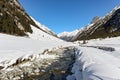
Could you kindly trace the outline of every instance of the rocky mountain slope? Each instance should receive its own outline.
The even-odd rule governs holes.
[[[78,29],[77,29],[71,32],[66,32],[66,31],[58,34],[58,36],[61,40],[62,39],[66,41],[70,41],[74,40],[74,38],[72,38],[79,34],[81,34],[84,29],[87,28],[91,27],[93,24],[94,23],[96,23],[99,19],[98,15],[97,17],[96,15],[91,22],[91,24],[87,26],[84,28],[85,27]]]
[[[11,35],[22,36],[28,36],[27,33],[31,33],[34,31],[31,29],[31,25],[32,25],[37,28],[47,33],[55,36],[55,34],[51,31],[50,30],[45,28],[43,25],[39,25],[35,23],[35,22],[25,11],[21,6],[19,2],[17,1],[19,0],[1,0],[0,3],[0,33],[11,34]]]
[[[119,16],[120,12],[120,6],[115,7],[111,12],[110,12],[103,17],[98,19],[96,19],[98,20],[92,23],[86,27],[85,28],[82,32],[83,33],[79,32],[72,40],[73,41],[77,40],[92,39],[100,38],[113,37],[120,36],[120,14]]]
[[[100,38],[113,37],[120,36],[120,6],[118,6],[116,7],[104,16],[100,18],[98,16],[94,17],[90,24],[85,27],[81,29],[79,29],[78,33],[73,37],[69,39],[68,37],[69,41],[85,40]],[[63,36],[64,38],[64,35],[60,36],[61,40]]]

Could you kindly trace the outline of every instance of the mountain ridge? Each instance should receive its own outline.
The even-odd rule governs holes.
[[[32,25],[40,30],[41,30],[47,33],[56,37],[56,34],[51,31],[51,30],[47,28],[45,30],[45,25],[43,28],[43,25],[40,25],[36,22],[38,21],[36,21],[28,15],[21,5],[18,0],[2,0],[4,1],[0,1],[0,33],[2,33],[18,36],[29,36],[25,33],[31,33],[32,35],[33,30],[31,29],[31,25]]]
[[[100,18],[97,16],[95,16],[91,22],[91,23],[84,27],[80,29],[79,30],[77,34],[70,39],[68,40],[71,41],[84,40],[95,39],[100,38],[113,37],[120,36],[119,30],[120,22],[119,23],[120,17],[119,15],[120,11],[120,6],[117,6],[108,13],[104,16]],[[63,36],[63,37],[66,35],[63,35],[59,37],[62,39],[61,37]],[[66,40],[65,38],[64,40]]]
[[[77,29],[71,32],[64,31],[64,32],[58,34],[57,36],[61,39],[68,41],[70,41],[74,35],[75,36],[78,32],[80,30]]]
[[[92,23],[89,25],[83,30],[81,34],[78,33],[77,36],[72,39],[72,41],[80,40],[84,40],[93,39],[100,38],[113,37],[120,36],[119,29],[120,28],[118,27],[119,25],[120,25],[120,23],[117,21],[120,19],[119,15],[117,14],[119,14],[120,6],[118,6],[116,7],[104,16],[97,21],[98,22]],[[111,32],[111,30],[115,29],[115,27],[117,27],[117,31],[118,32],[114,31]],[[116,25],[116,21],[117,22],[119,23],[117,23],[118,25],[118,26]],[[90,26],[89,28],[87,29],[86,29],[88,26]],[[113,22],[110,22],[111,19]],[[114,19],[118,18],[117,19],[117,20]],[[109,25],[107,24],[110,23]],[[115,24],[111,24],[114,23],[115,23]],[[90,25],[92,25],[91,27]],[[115,16],[117,17],[114,17]]]

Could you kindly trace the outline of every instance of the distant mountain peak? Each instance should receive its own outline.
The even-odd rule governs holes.
[[[58,37],[66,41],[71,41],[72,37],[73,37],[79,32],[78,28],[77,30],[75,30],[71,32],[64,31],[64,32],[58,34]]]

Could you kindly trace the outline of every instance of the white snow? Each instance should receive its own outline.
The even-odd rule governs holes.
[[[46,41],[50,40],[63,41],[59,39],[55,37],[54,37],[51,35],[46,33],[35,27],[31,25],[31,27],[33,31],[32,35],[31,33],[28,33],[29,37],[33,39],[41,40]]]
[[[82,27],[79,29],[77,29],[73,31],[69,32],[65,31],[61,33],[58,34],[58,37],[75,37],[81,33],[82,31],[90,29],[92,25],[93,27],[94,23],[90,23],[92,24],[88,24],[86,27]]]
[[[38,24],[38,27],[49,34],[55,35],[53,34],[56,34],[49,29],[49,28],[44,25],[43,25],[37,21],[32,17],[31,18],[36,24],[37,26]]]
[[[94,23],[92,23],[87,25],[86,30],[90,29],[92,25],[93,27]]]
[[[101,39],[95,39],[87,41],[88,43],[83,45],[84,47],[83,47],[77,46],[72,43],[69,43],[59,39],[51,35],[46,33],[35,27],[31,25],[33,31],[32,35],[31,33],[27,33],[29,37],[20,37],[8,35],[0,33],[0,66],[4,66],[6,67],[12,64],[13,63],[15,63],[16,59],[22,57],[22,59],[24,59],[28,58],[32,55],[33,57],[30,59],[32,60],[36,58],[46,59],[50,58],[54,58],[53,59],[57,57],[57,55],[48,55],[50,54],[39,55],[39,53],[40,53],[47,49],[50,50],[54,49],[55,48],[70,46],[75,46],[76,48],[75,54],[76,56],[76,60],[74,64],[71,72],[73,73],[72,75],[68,75],[67,78],[67,80],[120,80],[120,37],[111,38]],[[110,47],[115,48],[115,51],[111,52],[106,51],[98,49],[91,47],[86,47],[84,46],[97,46]],[[21,65],[21,66],[28,65],[29,67],[29,62],[27,63]],[[78,32],[77,34],[79,34]]]
[[[57,56],[55,55],[54,55],[50,54],[52,55],[46,54],[42,55],[40,55],[40,58],[43,59],[51,59],[51,58],[53,59]]]
[[[76,79],[77,80],[120,80],[120,75],[119,77],[120,73],[120,37],[116,37],[112,38],[98,39],[97,39],[88,40],[87,42],[89,43],[82,45],[82,44],[80,45],[85,46],[83,47],[77,46],[76,49],[76,53],[75,51],[76,56],[76,60],[74,64],[71,72],[73,73],[70,77],[70,75],[66,78],[70,78],[66,80],[76,80],[71,78],[73,78],[73,75]],[[87,46],[95,46],[110,47],[115,48],[115,51],[109,52],[111,51],[106,51],[91,47],[86,47]]]
[[[76,63],[75,61],[74,65],[72,69],[72,73],[73,72],[76,78],[76,80],[119,80],[120,78],[120,59],[117,58],[111,55],[110,54],[110,53],[105,51],[93,48],[83,47],[77,47],[78,50],[76,50]]]
[[[38,29],[31,25],[33,32],[33,34],[28,33],[28,34],[30,38],[26,37],[18,37],[9,35],[3,34],[0,33],[0,62],[7,60],[9,60],[7,61],[12,60],[8,63],[12,64],[10,63],[15,62],[16,59],[22,56],[28,56],[32,54],[37,54],[46,49],[49,49],[67,46],[71,45],[71,43],[68,43],[57,38],[42,31]]]
[[[120,51],[120,41],[119,43],[120,37],[116,37],[114,38],[99,39],[89,40],[88,43],[84,45],[87,46],[102,46],[111,47],[115,48],[116,51],[112,52],[105,51],[90,47],[76,47],[76,60],[72,69],[72,73],[74,74],[68,76],[67,79],[68,80],[119,80],[120,78],[120,57],[118,57],[118,55],[120,56],[119,49]],[[33,58],[37,58],[37,56],[41,58],[42,59],[47,58],[45,59],[51,58],[55,58],[56,56],[57,55],[52,55],[46,54],[38,56],[38,54],[42,51],[46,49],[51,49],[57,47],[64,46],[68,46],[73,45],[73,44],[65,42],[44,32],[41,31],[33,26],[31,26],[33,30],[33,34],[31,34],[29,33],[30,38],[24,37],[18,37],[9,35],[1,34],[0,35],[0,62],[7,60],[7,62],[4,62],[9,64],[3,65],[6,67],[11,64],[15,62],[16,59],[22,56],[23,56],[23,60],[24,58],[28,58],[32,53],[33,57]],[[24,64],[23,64],[20,66],[29,65],[29,63],[28,63]],[[40,35],[44,35],[46,37],[44,37]],[[38,36],[39,34],[39,38]],[[1,63],[0,65],[2,65]]]
[[[89,40],[87,44],[84,44],[84,46],[100,46],[111,47],[115,48],[116,51],[110,52],[94,48],[90,47],[83,47],[77,46],[76,49],[75,53],[76,55],[76,60],[74,64],[71,72],[74,74],[67,76],[67,80],[120,80],[120,41],[120,37],[115,37],[115,38],[97,39]],[[51,58],[53,59],[57,57],[56,55],[51,55],[47,54],[41,55],[38,54],[42,52],[46,49],[50,49],[49,50],[56,48],[67,46],[75,46],[75,45],[71,43],[65,42],[57,38],[42,31],[31,25],[33,32],[32,34],[28,33],[29,37],[18,37],[4,34],[0,34],[0,62],[3,62],[3,64],[0,63],[1,67],[2,65],[6,67],[13,63],[15,63],[16,59],[22,57],[22,59],[29,58],[30,54],[31,55],[33,56],[31,60],[35,58],[46,59]],[[20,66],[29,65],[29,62],[25,64],[23,64]]]
[[[120,5],[116,6],[113,10],[116,10],[120,9]]]
[[[91,46],[100,46],[111,47],[115,49],[115,51],[110,53],[112,55],[120,59],[120,37],[116,37],[112,38],[108,38],[102,39],[97,39],[89,40],[87,44],[84,45]]]
[[[32,17],[30,18],[41,28],[46,31],[51,31],[51,30],[37,21]]]
[[[112,38],[99,39],[94,39],[86,41],[88,42],[88,43],[84,45],[93,46],[99,46],[112,47],[116,49],[116,50],[120,50],[120,37],[114,37]]]
[[[58,34],[58,37],[63,37],[64,36],[68,37],[71,36],[75,36],[78,32],[80,30],[75,30],[71,32],[69,32],[65,31],[61,33]]]

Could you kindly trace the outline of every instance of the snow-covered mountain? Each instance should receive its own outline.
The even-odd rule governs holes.
[[[67,32],[65,31],[63,32],[58,34],[58,37],[62,39],[67,41],[71,41],[71,40],[79,31],[80,30],[75,30],[71,32]]]
[[[33,18],[31,16],[31,18],[40,29],[43,29],[41,30],[47,33],[56,37],[58,36],[53,32],[52,31],[52,30],[47,27],[46,26],[41,24],[41,23],[37,21]]]
[[[11,35],[22,36],[29,36],[25,33],[31,33],[34,31],[31,29],[31,25],[32,25],[40,30],[41,30],[49,34],[56,36],[52,31],[39,23],[29,16],[21,6],[18,1],[19,0],[1,0],[0,3],[0,33],[11,34]]]
[[[94,18],[92,22],[84,28],[85,29],[81,31],[83,32],[79,31],[77,35],[75,35],[72,39],[72,41],[81,40],[91,39],[100,38],[113,37],[120,36],[120,32],[119,34],[120,28],[120,24],[119,19],[120,21],[120,14],[119,16],[120,12],[120,6],[115,7],[114,9],[104,16],[100,18],[98,17]]]

